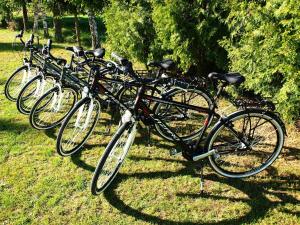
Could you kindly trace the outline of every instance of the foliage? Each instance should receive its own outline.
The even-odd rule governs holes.
[[[226,12],[222,6],[224,4],[220,1],[216,1],[194,0],[190,1],[178,0],[171,0],[159,1],[155,0],[153,3],[153,18],[155,25],[155,29],[157,33],[157,38],[155,41],[155,47],[156,51],[160,51],[161,48],[171,53],[170,56],[174,59],[178,61],[183,69],[188,69],[191,65],[195,65],[198,67],[198,71],[205,75],[212,69],[216,70],[226,68],[226,52],[219,46],[217,41],[227,34],[227,29],[222,19],[226,14]]]
[[[299,100],[300,98],[300,50],[300,2],[296,0],[272,0],[265,2],[252,2],[235,0],[231,2],[231,10],[227,20],[231,36],[222,43],[228,52],[230,60],[230,70],[239,71],[247,77],[245,87],[263,95],[273,97],[278,104],[278,108],[285,118],[291,120],[299,116],[300,108]]]
[[[163,1],[159,0],[148,0],[138,1],[134,0],[128,1],[124,1],[110,0],[111,4],[105,10],[104,17],[107,29],[108,43],[112,49],[116,49],[127,55],[145,63],[150,59],[161,59],[164,57],[170,57],[176,60],[182,69],[187,69],[192,65],[198,65],[198,70],[205,71],[204,65],[216,66],[220,69],[226,67],[226,53],[216,42],[226,34],[226,26],[222,23],[221,16],[224,12],[219,1],[212,1],[208,2],[201,0],[186,1],[182,0],[167,0]]]
[[[117,51],[126,56],[140,61],[146,63],[150,53],[150,49],[154,38],[155,37],[153,25],[151,17],[151,6],[148,0],[137,0],[127,1],[111,0],[109,5],[107,6],[103,16],[107,31],[107,46],[112,50]]]

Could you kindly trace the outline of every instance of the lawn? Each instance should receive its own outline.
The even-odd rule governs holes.
[[[109,189],[99,196],[92,196],[90,192],[90,183],[94,169],[103,149],[110,139],[111,135],[103,136],[96,132],[87,145],[85,150],[75,156],[68,158],[59,157],[55,149],[55,140],[57,133],[57,129],[46,131],[37,131],[31,127],[27,117],[17,112],[15,103],[8,101],[3,94],[5,81],[16,68],[21,65],[21,59],[17,53],[11,51],[11,43],[14,33],[1,29],[0,34],[0,213],[0,224],[7,224],[229,224],[300,224],[300,144],[299,133],[292,125],[288,125],[288,134],[282,154],[277,160],[267,171],[252,178],[240,180],[232,180],[219,176],[206,165],[204,172],[205,177],[204,194],[199,193],[199,174],[197,170],[197,165],[186,161],[180,156],[170,157],[169,152],[172,144],[161,139],[157,135],[152,135],[152,145],[148,146],[143,129],[138,136],[118,176]],[[54,55],[68,57],[68,53],[63,49],[64,45],[60,44],[52,51]]]

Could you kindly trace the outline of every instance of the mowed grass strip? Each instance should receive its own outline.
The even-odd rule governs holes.
[[[5,98],[3,91],[5,82],[12,72],[23,63],[16,53],[10,50],[10,44],[15,33],[5,30],[0,30],[0,186],[0,224],[244,224],[300,224],[300,186],[299,182],[300,172],[300,143],[299,134],[292,126],[288,126],[288,135],[283,152],[279,158],[267,171],[252,178],[241,180],[233,180],[218,176],[209,167],[205,167],[205,194],[200,194],[198,165],[186,161],[179,156],[169,157],[169,150],[173,145],[153,135],[152,146],[148,146],[144,130],[140,132],[120,172],[112,186],[103,194],[96,197],[91,195],[89,188],[93,171],[102,152],[112,135],[99,135],[99,131],[93,135],[84,151],[74,156],[67,158],[60,157],[55,151],[55,140],[57,133],[57,129],[46,131],[38,131],[30,127],[28,117],[17,112],[16,105]],[[68,58],[70,54],[63,49],[63,44],[52,50],[54,55]]]

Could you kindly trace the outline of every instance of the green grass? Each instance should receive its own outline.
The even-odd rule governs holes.
[[[188,162],[179,156],[170,157],[168,151],[173,144],[162,140],[158,136],[153,135],[153,146],[149,147],[146,143],[145,132],[139,134],[134,145],[129,154],[124,165],[112,186],[102,195],[95,197],[90,194],[89,187],[93,172],[100,154],[111,137],[94,135],[83,152],[70,158],[62,158],[55,151],[55,140],[58,130],[38,131],[30,127],[28,117],[18,113],[15,104],[4,97],[3,91],[5,81],[16,68],[21,65],[21,61],[16,54],[10,51],[10,40],[14,33],[6,30],[0,30],[0,185],[0,224],[229,224],[300,224],[300,217],[300,149],[300,142],[299,135],[291,125],[288,129],[288,135],[283,152],[278,160],[264,173],[250,179],[238,180],[233,180],[218,176],[209,167],[205,167],[205,194],[199,194],[199,175],[196,170],[197,165]],[[67,57],[68,53],[63,50],[63,45],[56,45],[53,55]]]

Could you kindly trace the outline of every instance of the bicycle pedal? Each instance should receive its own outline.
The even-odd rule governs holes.
[[[174,148],[170,150],[170,156],[174,156],[178,154],[182,153],[182,151],[175,148]]]

